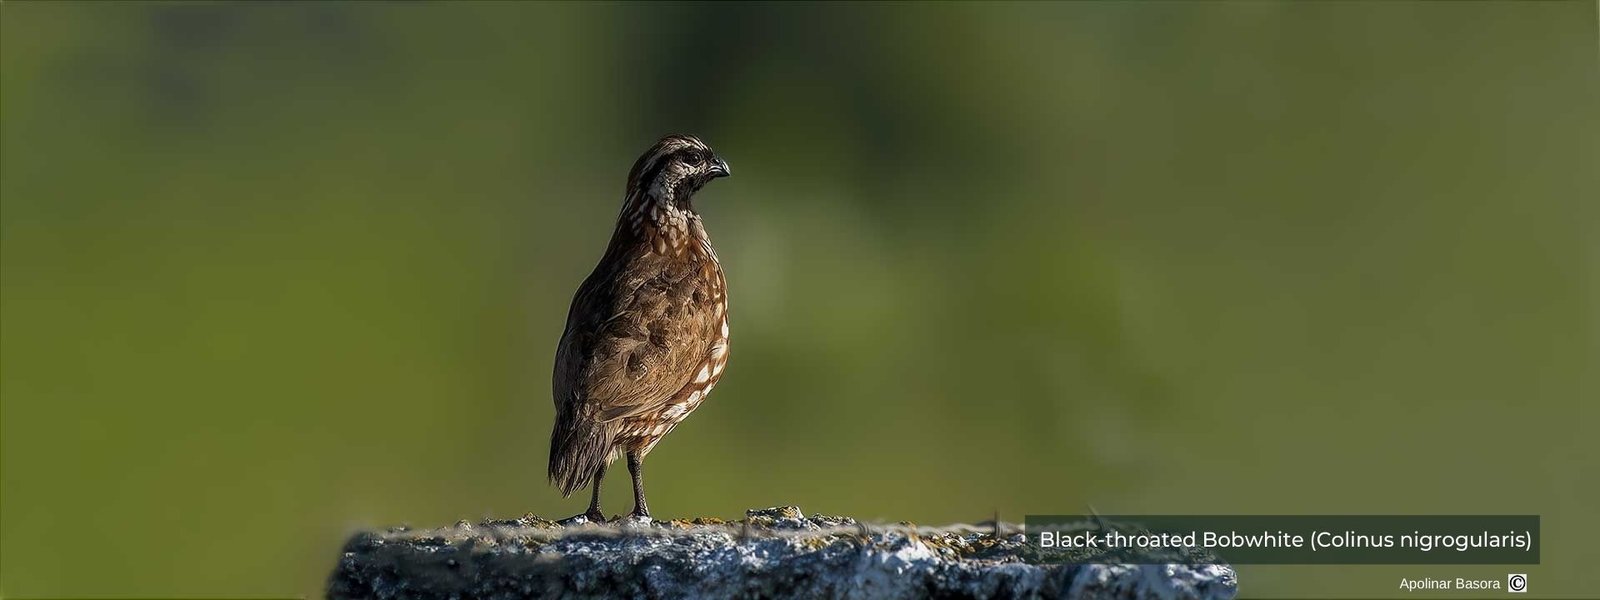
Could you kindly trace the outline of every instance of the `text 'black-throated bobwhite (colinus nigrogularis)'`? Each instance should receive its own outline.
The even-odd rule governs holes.
[[[637,160],[629,174],[623,207],[605,255],[575,294],[557,351],[553,382],[555,412],[548,476],[566,496],[592,482],[592,500],[587,511],[567,522],[601,522],[600,485],[610,461],[624,454],[633,480],[635,505],[629,517],[648,520],[649,515],[642,484],[642,461],[652,448],[703,402],[722,375],[728,356],[728,330],[724,272],[691,200],[709,180],[730,175],[728,165],[694,136],[674,135],[663,138]]]

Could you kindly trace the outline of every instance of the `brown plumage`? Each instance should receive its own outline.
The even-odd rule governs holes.
[[[549,478],[566,496],[590,483],[594,489],[589,509],[574,521],[601,521],[600,484],[609,463],[619,455],[626,455],[635,491],[634,517],[648,518],[641,476],[642,460],[656,444],[704,400],[722,374],[727,359],[728,337],[725,282],[720,263],[690,200],[707,181],[730,174],[727,165],[696,137],[676,135],[664,138],[638,159],[630,172],[623,207],[605,255],[575,294],[556,356],[553,387],[556,416],[551,438]]]

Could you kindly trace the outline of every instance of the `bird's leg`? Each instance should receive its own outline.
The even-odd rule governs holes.
[[[602,481],[607,469],[607,464],[602,463],[598,468],[593,481],[591,502],[585,514],[586,517],[595,522],[605,522],[605,517],[601,508],[601,495]]]
[[[589,523],[602,523],[606,522],[600,503],[601,493],[601,484],[607,469],[608,464],[602,463],[596,471],[592,484],[592,497],[591,502],[586,512],[557,522],[563,525],[579,525]]]
[[[632,450],[627,453],[628,468],[632,477],[634,492],[635,506],[629,516],[634,519],[649,520],[650,518],[642,482],[642,463],[643,457],[642,453],[636,450]]]

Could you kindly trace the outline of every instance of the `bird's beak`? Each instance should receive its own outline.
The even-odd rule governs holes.
[[[720,158],[715,158],[710,167],[709,172],[712,178],[725,177],[730,176],[731,174],[730,168],[724,160]]]

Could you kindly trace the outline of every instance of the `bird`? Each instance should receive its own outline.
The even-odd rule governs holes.
[[[624,456],[632,479],[635,503],[628,519],[650,521],[642,477],[642,463],[651,450],[705,400],[722,376],[728,360],[729,331],[725,273],[692,199],[709,181],[731,175],[728,164],[697,136],[668,134],[638,158],[629,172],[621,209],[611,239],[596,267],[576,290],[556,353],[552,387],[555,415],[551,435],[548,477],[566,498],[587,485],[593,494],[586,512],[561,521],[567,524],[606,522],[600,507],[602,481],[612,461]]]

